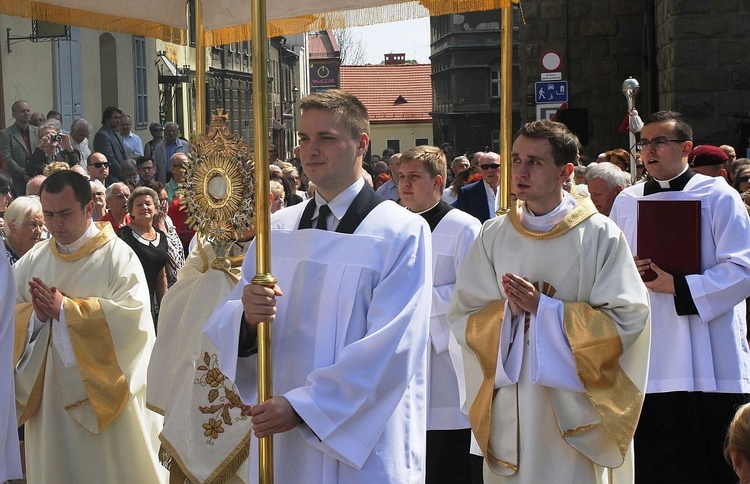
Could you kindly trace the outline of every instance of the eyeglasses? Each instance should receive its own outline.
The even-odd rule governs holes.
[[[750,182],[750,176],[742,176],[737,179],[738,183],[745,183]]]
[[[482,164],[480,165],[481,169],[486,170],[490,170],[490,169],[494,170],[499,169],[501,165],[496,163],[492,163],[494,164]]]
[[[101,169],[103,167],[109,167],[111,163],[107,162],[96,162],[92,164],[87,165],[89,166],[93,166],[97,168],[97,169]]]
[[[647,147],[651,146],[655,149],[659,149],[665,146],[669,142],[682,143],[688,140],[675,139],[663,138],[658,138],[653,140],[643,139],[636,143],[637,149],[642,150]]]

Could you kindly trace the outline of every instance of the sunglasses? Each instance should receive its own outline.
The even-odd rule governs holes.
[[[0,194],[4,195],[8,195],[9,194],[11,190],[10,187],[6,187],[8,188],[0,188]]]
[[[107,162],[96,162],[87,166],[93,166],[97,168],[97,169],[101,169],[103,167],[109,167],[111,163]]]
[[[489,170],[491,169],[495,170],[500,168],[501,165],[496,163],[492,163],[494,164],[482,164],[480,165],[481,169],[485,170]]]
[[[750,176],[741,176],[743,177],[740,177],[736,180],[740,183],[745,183],[750,182]]]

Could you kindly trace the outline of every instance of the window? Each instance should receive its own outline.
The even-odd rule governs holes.
[[[496,153],[499,153],[500,149],[500,132],[499,130],[495,131],[493,129],[492,134],[492,151]]]
[[[496,98],[500,97],[500,71],[493,69],[490,73],[490,98]]]
[[[387,148],[392,149],[397,153],[401,152],[400,151],[400,140],[387,140]]]
[[[429,140],[426,138],[417,138],[419,139],[415,139],[415,146],[429,145]]]
[[[133,36],[134,81],[135,104],[133,120],[135,125],[134,129],[145,129],[148,125],[147,73],[146,48],[146,41],[144,37],[137,37]]]

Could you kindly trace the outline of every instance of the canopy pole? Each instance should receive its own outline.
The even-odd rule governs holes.
[[[202,6],[202,0],[195,1],[196,42],[195,52],[196,62],[195,91],[196,129],[196,135],[200,135],[205,134],[206,128],[206,67],[205,44],[203,33]]]
[[[252,95],[254,128],[253,138],[255,166],[256,248],[256,274],[252,281],[253,285],[273,286],[278,280],[271,274],[270,231],[268,149],[269,126],[268,101],[268,52],[266,14],[266,0],[252,0],[252,45],[253,91]],[[273,397],[272,383],[271,330],[271,322],[262,322],[257,325],[258,368],[258,402],[261,403]],[[273,484],[273,444],[272,435],[259,439],[259,483],[264,484]]]
[[[635,101],[639,93],[639,84],[637,80],[631,77],[630,77],[623,82],[622,91],[626,99],[628,112],[627,113],[628,121],[630,121],[630,115],[635,107]],[[630,126],[629,122],[628,136],[629,134],[629,149],[630,155],[631,181],[634,185],[637,181],[636,156],[637,152],[636,137]]]
[[[511,204],[511,168],[512,126],[512,103],[513,99],[512,88],[513,40],[513,11],[512,6],[501,8],[501,85],[500,118],[500,146],[499,153],[501,161],[500,178],[501,196],[498,213],[505,214],[509,212]]]

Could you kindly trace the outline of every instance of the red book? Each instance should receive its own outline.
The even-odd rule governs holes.
[[[701,200],[652,200],[644,199],[638,201],[637,238],[637,256],[641,259],[649,259],[669,274],[681,276],[701,273]],[[656,278],[654,271],[648,270],[642,278],[647,282]]]

